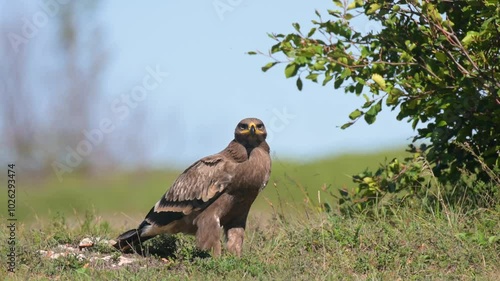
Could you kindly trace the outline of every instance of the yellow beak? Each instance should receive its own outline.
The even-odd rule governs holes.
[[[255,135],[256,131],[256,125],[254,123],[250,123],[249,125],[250,133],[251,135]]]

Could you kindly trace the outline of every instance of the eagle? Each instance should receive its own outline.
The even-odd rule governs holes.
[[[113,246],[123,252],[133,249],[143,242],[160,234],[167,233],[171,234],[182,233],[194,235],[198,249],[211,251],[213,256],[219,256],[221,252],[221,228],[225,233],[227,250],[237,256],[241,256],[245,227],[250,208],[257,196],[267,184],[271,171],[270,148],[266,141],[267,132],[262,120],[255,118],[247,118],[240,121],[237,125],[234,132],[234,138],[225,149],[216,154],[205,157],[197,161],[187,168],[174,182],[164,195],[152,208],[136,229],[129,230],[118,236]]]

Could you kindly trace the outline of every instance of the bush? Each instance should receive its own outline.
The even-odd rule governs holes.
[[[312,21],[315,27],[306,33],[302,31],[299,23],[292,24],[296,32],[288,34],[269,34],[277,43],[270,48],[269,57],[274,60],[261,69],[265,71],[280,63],[286,63],[284,73],[286,78],[296,77],[297,88],[302,91],[304,79],[327,86],[333,84],[334,89],[344,88],[346,93],[363,97],[361,106],[349,115],[350,121],[342,126],[344,130],[362,118],[369,124],[376,121],[377,114],[385,107],[398,111],[397,119],[408,121],[416,132],[413,141],[424,141],[429,143],[425,151],[419,151],[415,158],[402,161],[394,160],[374,173],[367,171],[352,178],[360,185],[356,194],[367,201],[357,203],[358,208],[369,205],[390,193],[418,194],[425,189],[425,174],[418,173],[425,163],[425,172],[430,171],[437,182],[446,187],[445,192],[461,189],[458,195],[470,190],[464,184],[464,173],[472,175],[473,179],[490,186],[493,193],[498,192],[500,164],[500,134],[498,130],[500,122],[500,6],[494,1],[410,1],[356,0],[350,3],[334,0],[333,2],[341,10],[328,10],[328,19],[324,19],[320,12],[316,11],[317,19]],[[354,17],[363,17],[381,27],[380,31],[360,32],[351,24]]]

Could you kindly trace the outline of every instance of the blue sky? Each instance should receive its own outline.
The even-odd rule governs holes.
[[[106,47],[110,53],[110,63],[102,79],[105,98],[112,108],[112,101],[132,91],[149,73],[147,69],[157,69],[168,74],[138,105],[127,118],[138,118],[139,111],[146,115],[146,128],[134,136],[140,140],[145,149],[152,151],[152,161],[157,164],[185,165],[203,156],[217,152],[225,147],[232,138],[234,128],[240,119],[247,117],[258,117],[266,123],[269,133],[269,143],[275,157],[305,160],[356,151],[364,152],[393,147],[403,147],[414,134],[409,123],[395,121],[395,113],[385,108],[374,125],[367,125],[363,120],[345,131],[338,128],[348,120],[348,114],[363,103],[363,98],[344,94],[343,90],[333,90],[333,83],[325,87],[307,81],[300,93],[295,86],[295,79],[285,79],[283,65],[278,65],[264,74],[260,68],[271,60],[264,56],[250,56],[245,53],[252,50],[267,51],[274,42],[265,33],[288,33],[293,31],[292,22],[298,22],[305,31],[312,27],[311,20],[316,18],[315,9],[328,19],[326,10],[334,8],[332,1],[253,1],[243,0],[191,1],[147,1],[139,2],[114,0],[102,2],[97,20],[102,26],[106,36]],[[364,32],[377,27],[365,21],[359,21],[356,26]],[[43,41],[45,36],[50,39],[48,27],[40,32],[38,40]],[[113,112],[105,110],[97,114],[96,119],[107,118]]]
[[[270,145],[276,157],[305,159],[353,151],[371,151],[383,148],[404,146],[414,133],[408,123],[395,121],[395,113],[387,109],[383,111],[375,124],[371,125],[361,122],[344,131],[337,127],[346,122],[348,114],[363,102],[360,98],[344,94],[342,90],[334,90],[332,84],[325,88],[313,83],[305,83],[302,93],[296,89],[295,80],[284,78],[283,66],[277,66],[264,74],[259,68],[270,60],[263,56],[250,56],[245,53],[254,49],[266,52],[274,42],[266,36],[267,32],[285,33],[293,31],[291,22],[299,22],[303,28],[310,27],[316,8],[326,17],[326,10],[334,8],[331,1],[205,1],[201,3],[192,1],[146,1],[138,5],[131,2],[108,1],[102,8],[102,21],[108,33],[113,55],[106,82],[107,92],[113,93],[122,92],[125,80],[132,84],[144,75],[144,67],[157,65],[170,74],[157,90],[150,93],[142,106],[146,106],[149,117],[154,121],[148,131],[146,142],[156,148],[158,162],[189,162],[199,157],[222,149],[232,137],[233,128],[240,119],[251,116],[262,118],[271,132]],[[365,31],[373,28],[373,24],[362,22],[357,26]],[[216,10],[214,6],[231,7],[231,10]],[[289,118],[279,117],[285,113]]]

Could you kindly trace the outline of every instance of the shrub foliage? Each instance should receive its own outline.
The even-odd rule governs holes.
[[[329,10],[326,17],[317,10],[312,30],[305,32],[298,23],[293,23],[296,32],[288,34],[268,34],[271,38],[277,41],[270,49],[269,56],[273,61],[262,67],[263,72],[280,63],[286,64],[284,71],[286,79],[295,77],[297,88],[302,91],[304,80],[309,80],[336,89],[343,88],[346,93],[362,97],[360,106],[348,116],[350,120],[341,129],[347,128],[363,118],[369,125],[376,121],[377,114],[385,107],[398,112],[397,119],[408,121],[416,132],[413,141],[422,141],[430,144],[422,150],[412,149],[416,156],[401,163],[393,161],[374,174],[359,174],[352,179],[360,184],[357,194],[372,199],[385,192],[413,192],[415,188],[425,187],[423,177],[414,173],[422,166],[421,156],[425,156],[424,162],[429,164],[430,172],[440,184],[452,186],[462,182],[464,173],[471,174],[477,182],[490,183],[497,189],[500,184],[498,176],[500,161],[500,3],[491,0],[475,1],[416,1],[356,0],[352,2],[333,0],[336,9]],[[368,32],[359,31],[359,19],[368,21],[379,28]],[[262,52],[248,52],[255,55]]]

